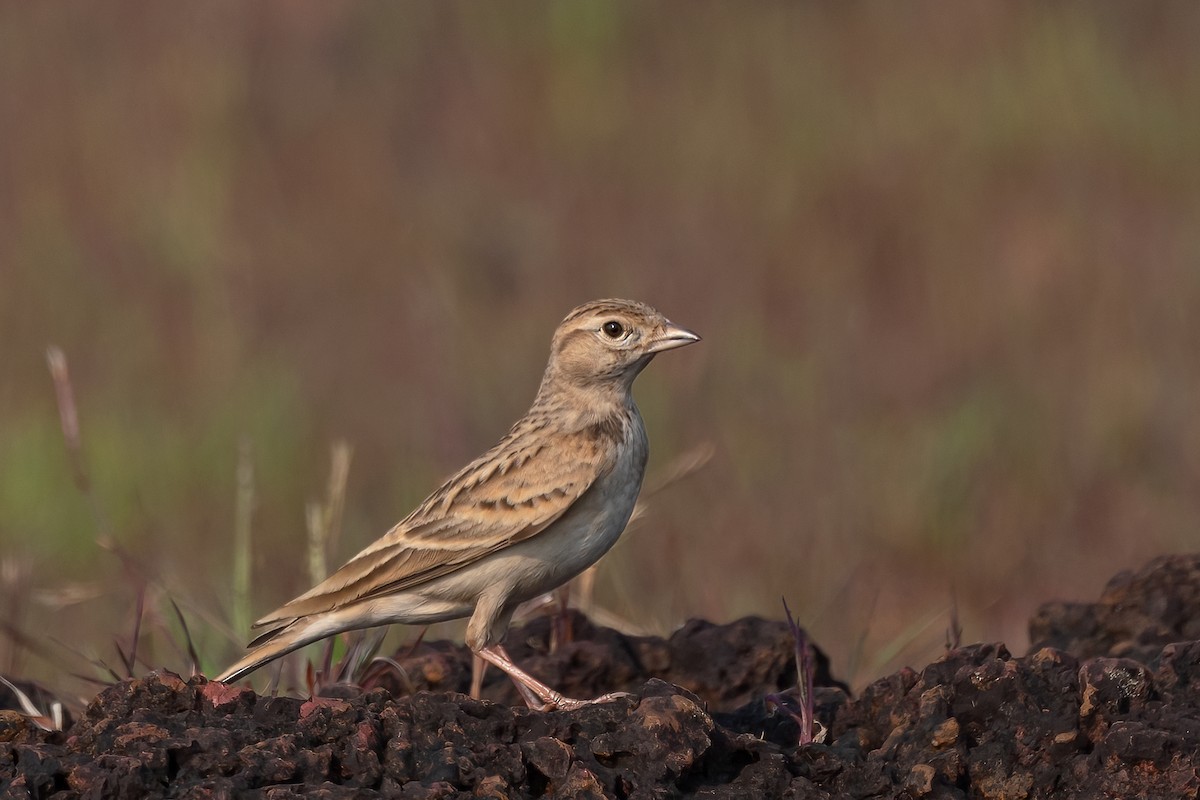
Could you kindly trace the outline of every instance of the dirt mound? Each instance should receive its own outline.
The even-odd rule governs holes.
[[[99,695],[69,732],[39,732],[19,715],[0,711],[0,796],[41,797],[59,793],[113,797],[177,796],[474,797],[892,797],[967,798],[1195,796],[1200,780],[1200,641],[1160,643],[1187,629],[1187,608],[1200,594],[1200,556],[1160,559],[1138,574],[1115,580],[1095,606],[1070,606],[1068,615],[1042,609],[1033,625],[1080,651],[1040,647],[1019,659],[993,643],[959,648],[917,672],[907,669],[873,683],[855,700],[836,687],[818,689],[819,717],[829,729],[827,743],[796,747],[797,726],[789,715],[770,711],[763,698],[795,681],[791,639],[784,624],[749,619],[723,626],[693,623],[666,640],[627,637],[574,620],[575,640],[549,654],[547,622],[516,631],[509,642],[533,670],[579,695],[616,688],[631,689],[637,696],[575,712],[535,713],[499,702],[474,701],[454,692],[469,680],[469,659],[459,646],[433,643],[402,659],[410,683],[438,690],[395,699],[383,688],[344,698],[263,698],[249,690],[161,673],[114,686]],[[497,679],[486,688],[497,699],[514,699]]]
[[[794,688],[797,680],[793,638],[787,623],[748,617],[723,626],[693,619],[668,638],[629,636],[595,625],[576,611],[564,620],[541,617],[510,633],[505,646],[521,666],[570,697],[595,697],[611,691],[637,692],[650,677],[677,685],[704,699],[710,710],[731,711],[765,695]],[[420,645],[414,652],[401,652],[394,657],[404,672],[382,669],[373,683],[399,696],[421,691],[469,693],[472,663],[469,650],[461,644],[443,641]],[[523,704],[513,684],[500,670],[488,669],[483,687],[482,698],[510,705]],[[832,678],[827,657],[816,647],[817,684],[847,688]],[[551,648],[551,636],[555,627],[566,642]],[[327,691],[345,698],[348,693],[331,686]]]
[[[1034,649],[1050,646],[1066,650],[1081,658],[1100,656],[1127,657],[1149,664],[1155,664],[1164,646],[1173,642],[1200,640],[1200,554],[1167,556],[1155,559],[1136,572],[1124,571],[1112,578],[1096,603],[1051,602],[1043,605],[1030,622],[1030,638]]]

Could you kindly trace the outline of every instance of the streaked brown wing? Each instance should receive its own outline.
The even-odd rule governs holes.
[[[456,474],[401,523],[350,560],[322,583],[256,622],[256,628],[338,608],[361,599],[403,591],[458,570],[486,556],[539,533],[565,513],[599,478],[612,470],[615,460],[615,448],[598,440],[593,430],[564,439],[560,433],[553,447],[516,429],[493,449]]]

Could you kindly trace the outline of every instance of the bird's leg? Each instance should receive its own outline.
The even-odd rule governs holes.
[[[472,681],[470,695],[471,699],[481,699],[483,679],[488,663],[478,653],[472,652]],[[543,705],[539,698],[526,686],[514,680],[514,685],[518,689],[527,705],[533,708],[537,708]],[[497,650],[507,659],[512,660],[505,649],[500,645],[496,645]]]
[[[481,694],[484,676],[486,670],[487,664],[478,654],[472,652],[472,676],[470,692],[470,697],[477,700],[481,698]]]
[[[514,684],[529,708],[541,709],[545,704],[528,686],[514,679]],[[494,646],[496,652],[510,663],[516,664],[501,643]],[[476,655],[484,665],[486,668],[486,663],[481,656]]]
[[[477,651],[479,656],[502,670],[512,679],[530,708],[542,711],[555,710],[575,710],[591,704],[609,702],[629,695],[627,693],[619,692],[606,694],[591,700],[582,700],[566,697],[527,673],[516,665],[500,645],[492,644]]]
[[[553,596],[557,603],[557,607],[551,618],[550,652],[554,653],[562,646],[572,641],[572,633],[570,621],[570,582],[553,591]]]
[[[501,645],[495,644],[481,649],[476,655],[487,662],[494,664],[509,676],[529,708],[544,711],[558,707],[558,700],[570,700],[519,668]]]

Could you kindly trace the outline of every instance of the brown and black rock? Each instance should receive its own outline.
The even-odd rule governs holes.
[[[67,732],[45,732],[10,714],[0,716],[0,797],[97,796],[508,798],[602,797],[991,798],[1195,797],[1200,786],[1200,640],[1149,644],[1191,630],[1177,616],[1200,592],[1196,558],[1159,561],[1120,584],[1121,600],[1072,617],[1085,623],[1073,634],[1058,616],[1056,640],[1079,650],[1043,646],[1016,658],[1003,645],[983,644],[955,649],[923,668],[881,678],[852,700],[839,687],[818,687],[818,717],[828,729],[826,743],[797,747],[796,721],[763,702],[795,678],[784,624],[747,619],[724,627],[693,622],[668,640],[629,637],[576,622],[577,639],[557,654],[544,650],[545,629],[536,625],[516,632],[523,654],[586,694],[607,677],[618,676],[634,696],[572,712],[543,713],[442,691],[395,698],[381,687],[343,698],[262,697],[249,690],[161,672],[102,691]],[[432,665],[413,680],[463,680],[470,672],[458,646],[435,643],[412,654],[410,663]],[[1104,637],[1140,643],[1118,654],[1088,649]],[[651,670],[674,680],[647,679]]]
[[[596,625],[578,612],[571,610],[567,625],[574,633],[574,639],[552,650],[550,644],[554,620],[542,616],[510,633],[506,645],[519,664],[568,696],[591,697],[614,691],[634,691],[652,677],[683,687],[703,698],[710,710],[732,711],[759,697],[796,686],[793,638],[786,623],[749,616],[724,626],[694,619],[666,639],[649,636],[631,636]],[[394,655],[404,674],[382,671],[375,682],[397,695],[414,690],[469,692],[472,655],[464,645],[434,641]],[[500,703],[519,704],[521,700],[509,678],[495,670],[488,670],[482,697]],[[846,687],[831,676],[827,657],[816,647],[817,685]]]
[[[1050,602],[1040,607],[1030,623],[1031,651],[1048,646],[1068,651],[1081,658],[1104,656],[1131,658],[1152,666],[1166,644],[1200,640],[1200,554],[1164,556],[1154,559],[1138,571],[1124,571],[1111,579],[1096,603]]]

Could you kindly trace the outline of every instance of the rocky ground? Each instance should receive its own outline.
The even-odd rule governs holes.
[[[796,684],[792,637],[785,623],[748,619],[722,626],[693,622],[668,639],[626,637],[573,618],[574,640],[549,652],[549,623],[541,621],[510,635],[510,651],[532,671],[578,697],[624,687],[630,698],[573,712],[538,713],[509,705],[517,698],[494,674],[480,702],[464,697],[471,669],[467,652],[452,643],[431,643],[399,657],[405,673],[384,669],[372,676],[370,691],[338,686],[314,700],[259,696],[250,690],[162,673],[116,685],[99,694],[69,731],[47,734],[13,711],[0,711],[0,797],[364,797],[440,798],[611,797],[1066,798],[1195,797],[1200,789],[1200,556],[1174,556],[1114,578],[1096,604],[1046,604],[1030,623],[1034,647],[1020,658],[996,643],[957,648],[919,671],[907,669],[881,679],[851,699],[818,664],[818,717],[829,730],[825,743],[797,746],[798,723],[764,699]]]

